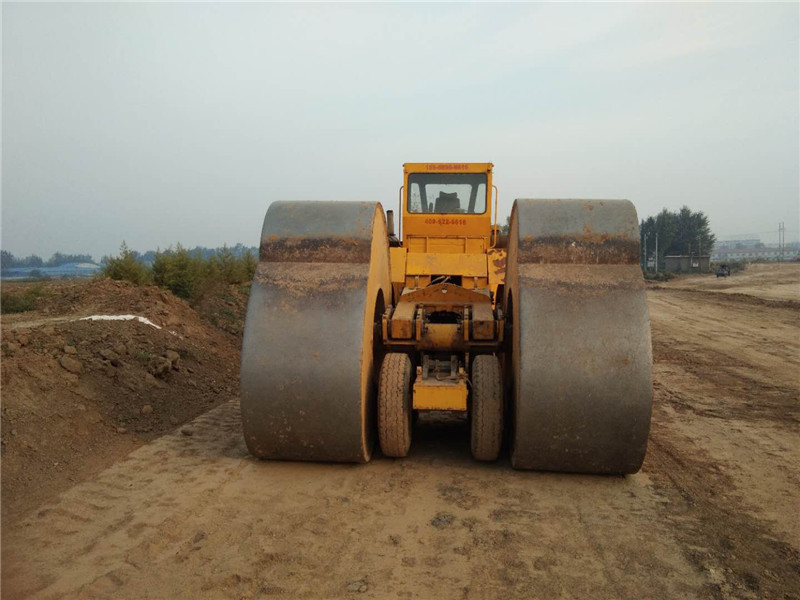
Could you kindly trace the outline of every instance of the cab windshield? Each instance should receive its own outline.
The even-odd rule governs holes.
[[[412,213],[427,213],[450,214],[462,213],[479,214],[485,213],[487,206],[487,177],[485,173],[410,173],[408,179],[408,211]]]

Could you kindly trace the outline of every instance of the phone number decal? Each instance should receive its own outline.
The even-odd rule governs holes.
[[[430,171],[464,171],[468,170],[469,166],[468,164],[426,164],[426,169]]]
[[[466,225],[468,221],[464,218],[425,218],[425,224],[446,225]]]

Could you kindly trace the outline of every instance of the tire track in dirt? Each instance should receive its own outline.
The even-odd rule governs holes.
[[[800,593],[800,553],[795,542],[800,536],[796,515],[798,480],[798,391],[797,367],[800,354],[792,351],[799,343],[800,311],[782,302],[741,303],[737,297],[664,290],[648,294],[654,335],[654,421],[645,468],[668,503],[668,517],[689,561],[711,580],[703,587],[704,598],[797,598]]]
[[[706,584],[703,596],[716,599],[734,598],[798,598],[800,593],[800,552],[788,543],[775,538],[769,524],[753,516],[753,507],[743,499],[734,481],[721,470],[713,468],[714,462],[702,449],[683,442],[679,448],[662,432],[656,430],[651,437],[652,451],[649,455],[646,467],[652,474],[656,487],[669,501],[669,518],[685,550],[687,558],[702,572],[707,574],[712,581]]]
[[[367,585],[364,597],[426,597],[503,598],[691,596],[703,587],[703,576],[685,561],[669,527],[662,521],[663,502],[645,474],[629,477],[592,477],[512,471],[506,461],[489,465],[474,462],[469,455],[469,430],[465,420],[420,421],[412,454],[405,460],[377,459],[367,465],[329,465],[256,461],[247,455],[241,438],[238,403],[230,402],[194,421],[192,437],[174,433],[138,450],[90,482],[77,486],[4,536],[4,592],[11,597],[54,598],[116,598],[169,597],[259,598],[281,593],[297,598],[348,597],[348,584]],[[91,521],[77,526],[63,513],[91,514]]]

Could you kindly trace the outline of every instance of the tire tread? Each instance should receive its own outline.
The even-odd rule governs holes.
[[[380,446],[384,455],[398,458],[405,457],[409,452],[411,440],[411,420],[412,416],[411,387],[411,376],[412,364],[408,355],[401,353],[389,353],[384,358],[381,368],[378,397],[378,430]]]
[[[471,449],[474,459],[482,461],[493,461],[498,458],[502,444],[503,426],[503,392],[500,362],[494,355],[480,355],[474,358],[472,369],[472,404],[471,427]]]

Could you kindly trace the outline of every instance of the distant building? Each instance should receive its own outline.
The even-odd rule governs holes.
[[[710,255],[697,256],[681,255],[668,255],[664,257],[665,263],[665,270],[672,272],[710,272],[710,263],[711,259]]]
[[[791,242],[784,244],[783,251],[776,245],[767,245],[762,242],[758,234],[741,233],[733,236],[727,236],[722,239],[717,239],[711,253],[711,260],[718,263],[738,261],[790,261],[795,260],[800,250],[800,242]]]
[[[797,249],[785,247],[782,254],[780,248],[774,247],[764,247],[758,248],[754,247],[720,248],[716,244],[711,256],[713,262],[742,261],[778,261],[783,260],[787,261],[792,260],[797,253]]]
[[[723,240],[717,240],[714,247],[715,251],[733,249],[742,249],[763,247],[759,236],[752,234],[754,235],[745,235],[735,238],[731,238]]]
[[[98,273],[103,268],[99,265],[94,263],[68,263],[55,267],[15,267],[3,269],[1,275],[2,279],[17,279],[46,277],[55,278],[74,278],[91,277]]]

